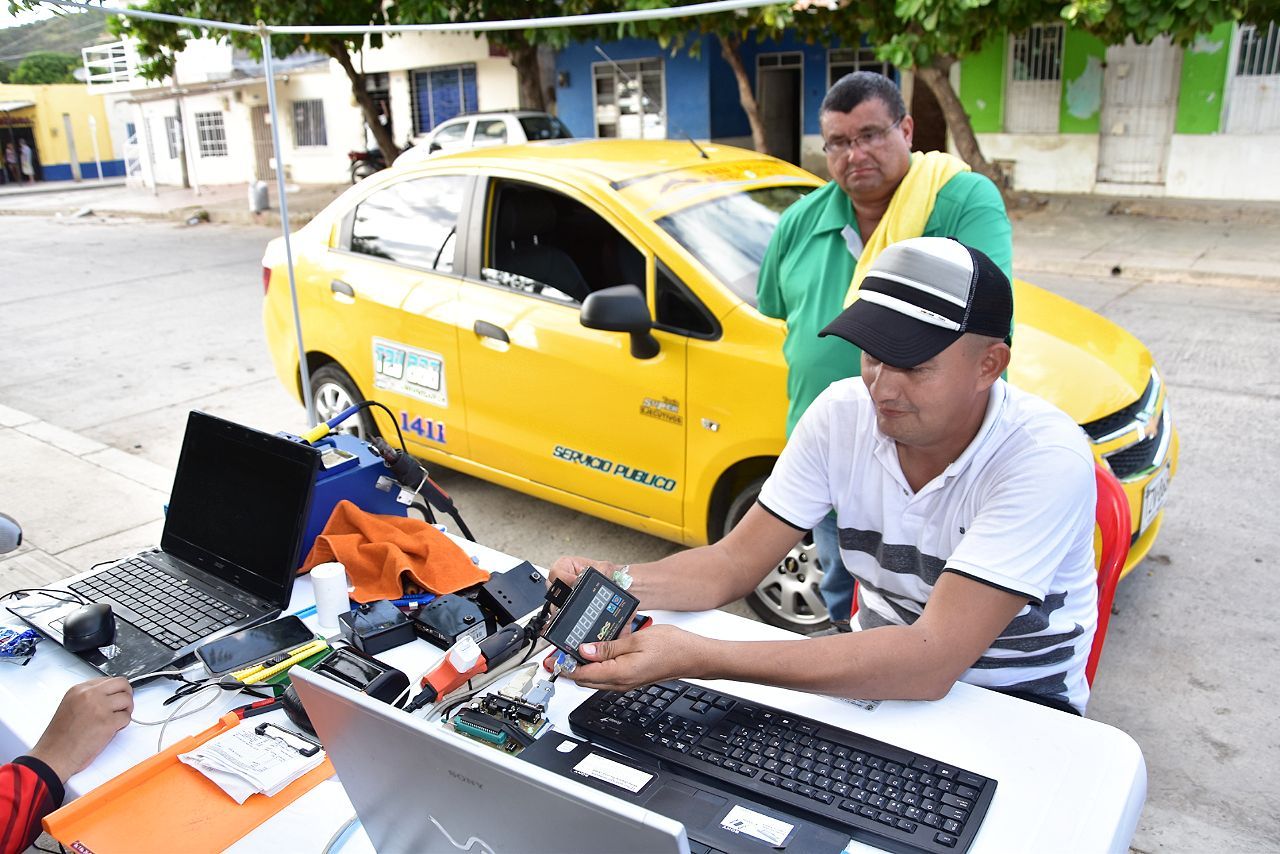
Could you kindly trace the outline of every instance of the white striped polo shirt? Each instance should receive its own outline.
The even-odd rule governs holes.
[[[992,387],[985,418],[974,439],[954,464],[916,493],[903,475],[894,441],[877,430],[874,405],[860,378],[834,382],[805,412],[760,494],[760,503],[775,516],[797,529],[809,530],[835,508],[843,560],[859,583],[858,620],[863,629],[889,624],[908,625],[918,617],[944,568],[1027,598],[1028,603],[980,659],[962,675],[962,680],[980,686],[1027,692],[1069,703],[1083,714],[1089,691],[1084,672],[1097,620],[1097,596],[1093,544],[1096,492],[1092,458],[1080,428],[1064,413],[1043,400],[999,381]]]

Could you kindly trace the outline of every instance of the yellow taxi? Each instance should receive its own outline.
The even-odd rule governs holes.
[[[824,182],[792,164],[742,149],[677,141],[563,140],[462,152],[380,172],[346,192],[292,237],[297,293],[312,391],[322,420],[367,397],[393,411],[412,452],[423,459],[674,541],[699,545],[719,537],[748,509],[783,445],[786,405],[782,323],[754,310],[757,272],[771,233],[784,208]],[[1119,477],[1131,502],[1134,540],[1126,571],[1146,555],[1160,528],[1161,510],[1179,450],[1163,384],[1148,349],[1117,325],[1063,298],[1018,280],[1015,295],[1017,337],[1009,379],[1065,409],[1089,435],[1096,456]],[[797,629],[814,629],[827,621],[811,548],[797,548],[748,600],[765,620]],[[265,326],[275,370],[286,387],[301,398],[299,357],[282,239],[276,239],[264,254]],[[359,430],[395,434],[386,414],[367,409]]]

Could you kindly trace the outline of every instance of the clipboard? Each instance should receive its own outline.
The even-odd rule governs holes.
[[[272,797],[254,793],[241,806],[199,771],[180,762],[176,757],[237,726],[241,720],[229,712],[204,732],[186,738],[43,818],[44,830],[70,850],[94,854],[172,852],[178,839],[186,852],[222,851],[324,780],[335,775],[329,758]]]

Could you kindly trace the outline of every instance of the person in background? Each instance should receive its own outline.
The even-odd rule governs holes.
[[[20,182],[17,153],[11,141],[5,145],[4,152],[4,162],[3,164],[7,182],[19,183]]]
[[[33,153],[31,148],[24,138],[19,141],[19,159],[22,176],[22,180],[26,182],[34,183],[35,177],[33,158]]]
[[[130,722],[133,707],[132,688],[126,679],[116,677],[90,680],[74,686],[67,691],[40,739],[30,753],[0,767],[0,854],[15,854],[26,850],[41,833],[42,819],[62,805],[65,783],[74,775],[88,766],[120,730]]]
[[[831,382],[859,374],[858,349],[839,337],[819,338],[818,333],[849,304],[868,268],[888,245],[913,237],[952,237],[983,252],[1011,279],[1012,231],[1000,191],[988,178],[971,171],[965,162],[944,152],[911,153],[914,126],[897,85],[881,74],[862,70],[842,77],[830,88],[821,105],[819,119],[831,181],[785,210],[764,257],[758,282],[758,309],[765,315],[787,321],[783,353],[788,365],[786,433],[789,437],[804,411]],[[854,583],[840,559],[834,517],[828,516],[813,529],[813,539],[822,573],[821,591],[836,631],[848,631]]]

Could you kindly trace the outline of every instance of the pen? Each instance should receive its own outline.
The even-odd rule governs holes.
[[[232,674],[233,678],[245,684],[249,684],[267,679],[298,662],[328,648],[327,642],[323,639],[317,639],[288,653],[284,659],[272,664],[262,663]]]
[[[395,606],[418,606],[429,603],[436,598],[435,594],[412,594],[391,600],[391,604]]]

